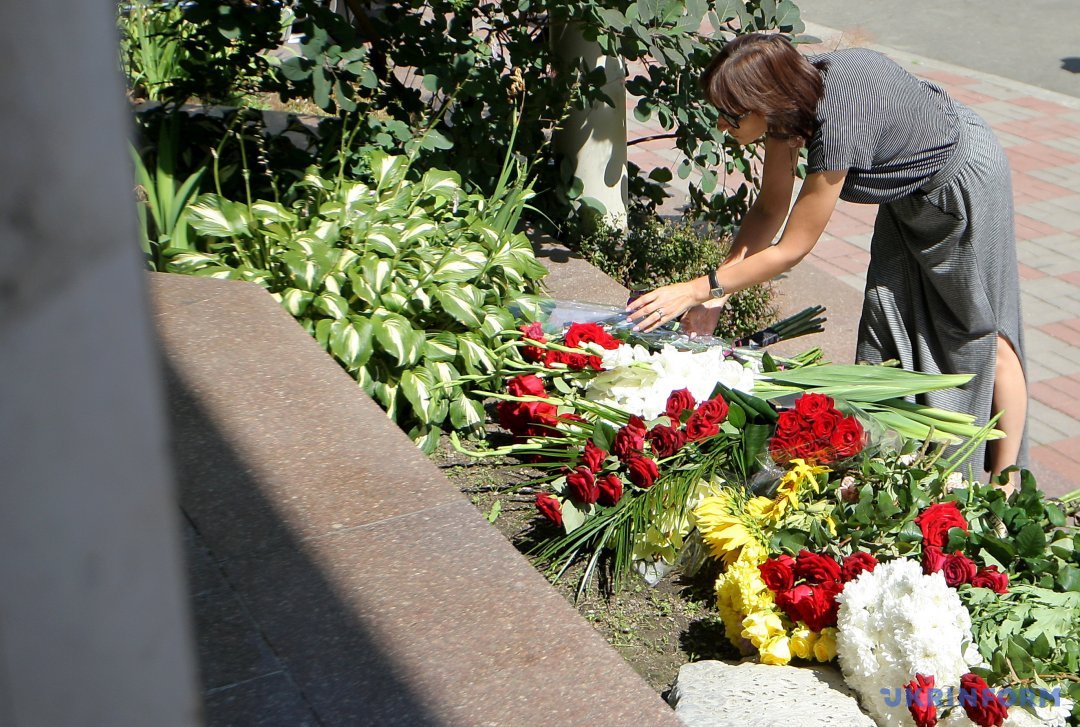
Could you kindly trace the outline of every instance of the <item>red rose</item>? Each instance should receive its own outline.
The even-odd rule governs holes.
[[[969,719],[981,727],[1000,727],[1007,717],[1008,707],[1001,697],[994,693],[982,678],[972,673],[967,673],[961,677],[960,690],[960,703],[963,707]]]
[[[527,374],[515,377],[508,382],[507,387],[508,393],[513,396],[532,396],[543,397],[547,396],[546,388],[542,380],[532,374]]]
[[[597,486],[599,490],[599,494],[598,501],[600,505],[607,506],[613,506],[621,499],[623,492],[623,484],[621,479],[615,474],[609,474],[597,480]]]
[[[719,427],[717,422],[711,420],[704,416],[699,409],[693,413],[687,421],[685,427],[687,436],[690,441],[696,441],[719,434]]]
[[[840,413],[835,410],[827,410],[814,419],[810,429],[815,438],[825,441],[831,441],[832,436],[843,417]]]
[[[497,406],[496,410],[500,427],[518,436],[524,429],[527,424],[526,411],[522,406],[522,402],[510,401],[500,401]]]
[[[831,556],[823,554],[817,554],[803,548],[797,555],[794,568],[795,578],[803,580],[813,586],[828,582],[839,582],[842,574],[840,566]]]
[[[567,475],[566,481],[568,494],[576,501],[586,505],[595,504],[600,494],[592,472],[585,466],[579,466]]]
[[[686,442],[687,437],[683,431],[670,426],[662,425],[656,425],[646,436],[651,445],[653,453],[658,457],[663,459],[672,456],[682,448]]]
[[[770,558],[758,566],[763,580],[770,590],[776,593],[787,591],[794,587],[794,567],[795,561],[788,554],[783,554],[775,558]]]
[[[642,418],[636,415],[631,415],[626,426],[628,428],[637,431],[642,436],[644,436],[647,430],[647,426]]]
[[[559,420],[556,407],[548,402],[540,401],[521,402],[511,401],[502,401],[497,406],[497,412],[500,426],[509,431],[518,437],[541,436],[549,436],[559,434],[555,427]]]
[[[652,486],[659,475],[659,471],[656,463],[653,459],[639,455],[633,455],[627,463],[628,476],[631,482],[642,488],[648,488]]]
[[[696,399],[688,389],[684,388],[679,390],[671,392],[668,397],[665,409],[665,413],[670,419],[673,426],[678,426],[681,422],[681,416],[685,410],[694,408],[696,404]]]
[[[519,330],[524,334],[524,338],[526,345],[522,346],[522,355],[527,360],[536,362],[544,360],[547,353],[546,349],[531,345],[527,345],[529,341],[537,343],[545,343],[547,339],[544,334],[540,323],[535,322],[530,324],[519,326]]]
[[[941,571],[944,567],[947,557],[939,548],[924,545],[922,555],[922,564],[924,574],[929,575],[936,572]]]
[[[608,456],[608,452],[598,447],[590,439],[586,444],[581,454],[580,459],[581,463],[588,467],[591,472],[598,472],[602,467],[604,462]]]
[[[701,403],[698,407],[696,412],[709,421],[718,424],[722,423],[725,419],[728,413],[729,409],[728,405],[722,397],[718,396]]]
[[[971,582],[977,572],[977,568],[974,562],[966,556],[960,553],[947,555],[943,568],[944,576],[947,584],[952,587],[957,587],[960,585]]]
[[[521,433],[525,436],[551,436],[557,433],[555,428],[559,420],[556,406],[544,401],[531,401],[529,402],[519,402],[519,406],[523,409],[527,424]]]
[[[776,427],[776,436],[785,439],[794,440],[808,427],[802,416],[793,410],[785,410],[779,414]]]
[[[987,588],[994,591],[999,594],[1005,594],[1008,590],[1009,578],[1007,573],[1000,572],[997,566],[993,565],[979,569],[971,581],[972,586]]]
[[[936,705],[931,696],[931,690],[935,689],[934,677],[932,675],[928,677],[917,673],[914,679],[905,686],[906,702],[912,717],[917,727],[934,727],[937,723]]]
[[[842,569],[842,581],[846,583],[854,579],[863,572],[872,572],[877,564],[876,558],[867,552],[858,551],[851,554],[844,558]]]
[[[841,458],[853,456],[863,450],[864,441],[864,429],[855,417],[845,417],[838,422],[829,440],[834,450],[834,458]]]
[[[589,366],[590,360],[590,356],[583,353],[572,353],[562,352],[561,362],[566,364],[569,369],[576,370],[582,370]]]
[[[636,428],[626,425],[619,429],[616,434],[612,446],[612,452],[621,460],[626,461],[630,456],[642,453],[644,442],[644,433]]]
[[[789,439],[778,435],[770,439],[769,444],[769,453],[775,462],[783,464],[798,456],[798,450],[802,444],[798,441]]]
[[[795,401],[795,411],[804,419],[812,421],[822,414],[831,410],[835,407],[833,399],[826,395],[815,393],[804,393]]]
[[[830,626],[835,626],[839,605],[834,598],[842,591],[842,585],[836,582],[826,582],[816,587],[806,584],[800,584],[776,597],[776,603],[792,620],[804,622],[814,632]]]
[[[944,548],[948,540],[948,531],[953,527],[958,527],[968,533],[968,524],[955,502],[946,502],[932,505],[925,509],[915,520],[919,526],[923,536],[924,548],[928,545],[939,549]]]
[[[557,498],[547,493],[538,493],[535,502],[536,506],[541,514],[558,526],[562,526],[563,522],[562,517],[561,506]]]
[[[571,348],[577,348],[584,343],[595,343],[608,350],[617,348],[621,343],[605,331],[598,323],[573,323],[569,327],[564,337],[564,345]]]

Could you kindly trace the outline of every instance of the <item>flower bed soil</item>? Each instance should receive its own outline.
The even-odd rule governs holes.
[[[660,693],[667,694],[682,664],[702,659],[738,660],[740,656],[724,636],[723,626],[714,609],[713,578],[706,576],[685,580],[676,573],[669,574],[654,587],[635,575],[621,592],[606,597],[595,582],[586,595],[576,598],[581,566],[572,566],[554,585],[650,685]],[[513,458],[474,459],[455,451],[444,437],[432,459],[443,472],[471,501],[524,555],[540,541],[557,534],[555,526],[536,516],[535,493],[526,483],[539,473]],[[492,432],[493,444],[499,435]]]

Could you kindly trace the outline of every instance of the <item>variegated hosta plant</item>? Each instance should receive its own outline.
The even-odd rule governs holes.
[[[288,208],[275,202],[240,203],[211,194],[201,196],[190,209],[189,223],[201,237],[198,252],[179,251],[169,259],[168,271],[252,281],[265,286],[425,451],[433,450],[442,427],[465,431],[481,427],[485,413],[473,390],[496,390],[506,357],[517,358],[515,318],[508,309],[513,304],[527,312],[534,307],[539,279],[546,274],[525,236],[514,230],[531,194],[518,170],[513,184],[509,167],[495,195],[489,198],[465,193],[456,174],[437,170],[413,176],[406,158],[375,151],[370,156],[370,177],[362,181],[320,177],[312,168],[303,182],[307,199]]]

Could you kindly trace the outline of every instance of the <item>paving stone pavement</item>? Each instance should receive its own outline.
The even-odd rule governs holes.
[[[1014,193],[1030,397],[1029,426],[1033,470],[1044,492],[1060,495],[1080,487],[1080,99],[872,44],[859,44],[882,51],[914,73],[942,85],[952,97],[976,111],[992,125],[1010,160]],[[858,292],[863,291],[876,206],[840,202],[821,240],[805,261]],[[660,164],[675,170],[681,156],[669,139],[660,139],[630,146],[630,160],[647,170]],[[808,31],[824,41],[807,52],[821,52],[848,45],[840,32],[808,23]],[[658,121],[638,122],[630,112],[637,99],[628,99],[628,140],[663,133]],[[685,200],[687,181],[674,178],[669,191],[674,195],[663,210],[676,214]],[[727,179],[725,185],[734,190],[742,181],[741,176]],[[823,288],[821,304],[829,305],[829,291]]]

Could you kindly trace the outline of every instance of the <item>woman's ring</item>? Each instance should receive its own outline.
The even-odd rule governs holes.
[[[662,319],[664,315],[662,309],[657,308],[654,312]]]

